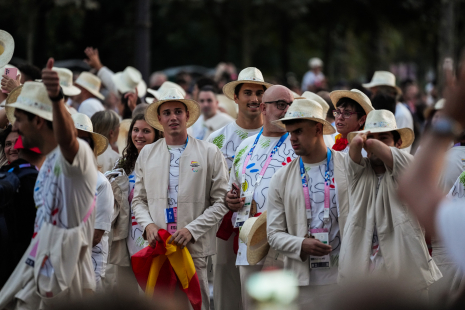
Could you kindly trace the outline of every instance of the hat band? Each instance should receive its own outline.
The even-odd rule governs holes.
[[[19,95],[17,99],[17,102],[37,109],[52,113],[52,107],[51,105],[40,102],[38,102],[30,98]]]
[[[76,128],[81,130],[93,132],[93,130],[92,126],[78,123],[75,123]]]
[[[73,85],[68,81],[60,81],[60,85],[66,87],[70,87]]]
[[[159,101],[166,100],[172,100],[170,99],[177,100],[184,100],[184,98],[179,98],[178,96],[172,95],[169,95],[165,96],[158,100],[161,100]]]
[[[99,92],[97,85],[86,82],[88,81],[83,80],[79,80],[75,82],[78,84],[79,84],[84,87],[93,91]]]
[[[376,122],[366,123],[365,130],[367,130],[377,128],[388,128],[397,129],[397,127],[396,125],[389,122],[383,121],[378,121],[380,122]]]
[[[241,79],[239,77],[238,81],[252,81],[263,82],[265,81],[261,78],[257,78],[255,77],[247,78],[248,77]]]
[[[307,112],[297,111],[288,111],[285,116],[284,118],[311,118],[324,119],[320,116],[313,115]]]

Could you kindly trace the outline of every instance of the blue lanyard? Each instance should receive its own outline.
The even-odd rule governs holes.
[[[330,190],[330,183],[329,168],[332,154],[329,148],[327,148],[327,162],[325,172],[325,180],[324,203],[324,222],[329,221],[329,210],[330,196],[329,198]],[[306,211],[308,220],[311,219],[311,205],[309,192],[308,183],[306,175],[305,167],[301,157],[299,158],[300,164],[300,169],[302,184],[303,192],[304,194]]]

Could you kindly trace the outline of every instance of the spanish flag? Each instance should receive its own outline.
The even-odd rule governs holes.
[[[147,297],[152,298],[155,290],[159,289],[166,293],[166,291],[174,293],[177,284],[185,292],[194,310],[201,310],[202,300],[199,281],[191,255],[185,246],[182,250],[176,245],[168,244],[168,241],[171,236],[166,230],[160,229],[158,233],[163,242],[157,242],[155,249],[149,246],[134,254],[131,258],[132,268],[140,287],[144,290]]]

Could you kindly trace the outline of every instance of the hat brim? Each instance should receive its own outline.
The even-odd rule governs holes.
[[[130,88],[122,81],[123,72],[118,72],[112,76],[112,80],[114,83],[118,91],[123,94],[129,92],[134,92],[136,88]],[[147,91],[147,87],[146,83],[142,80],[141,80],[136,87],[138,92],[138,97],[143,97],[146,95]]]
[[[409,128],[391,129],[393,128],[373,128],[375,129],[370,129],[359,131],[352,132],[348,134],[348,140],[350,144],[352,140],[357,134],[362,133],[370,132],[371,133],[379,133],[396,131],[398,132],[400,136],[402,141],[402,146],[401,144],[400,149],[406,148],[412,145],[415,138],[414,132]]]
[[[71,86],[61,86],[62,90],[63,90],[63,94],[66,96],[75,96],[80,94],[81,92],[81,90],[77,87],[73,85]]]
[[[168,99],[164,100],[157,101],[149,105],[145,113],[145,118],[146,122],[154,128],[160,131],[164,131],[163,127],[158,120],[158,107],[162,105],[163,103],[168,102],[179,102],[184,103],[187,107],[189,114],[189,118],[187,122],[187,128],[191,127],[197,120],[200,116],[200,106],[196,101],[188,99]]]
[[[160,93],[159,91],[148,88],[147,91],[148,93],[152,94],[155,98],[157,101],[159,97],[160,99]],[[151,103],[156,100],[153,100],[150,102],[147,101],[147,99],[153,99],[149,97],[150,98],[146,98],[147,103]]]
[[[375,109],[361,96],[361,95],[351,91],[347,90],[338,90],[330,93],[330,98],[334,106],[336,107],[337,102],[342,98],[349,98],[355,101],[360,104],[360,105],[364,110],[367,115],[370,112]]]
[[[270,248],[267,238],[267,231],[266,227],[267,221],[267,211],[264,211],[258,218],[253,225],[248,235],[247,250],[247,260],[250,265],[255,265],[261,261],[267,255]]]
[[[78,130],[90,133],[94,142],[94,152],[96,156],[98,156],[105,152],[109,144],[109,143],[108,139],[104,136],[100,134],[94,132],[81,129],[78,129]]]
[[[223,90],[223,94],[227,97],[232,100],[234,100],[234,91],[237,85],[242,84],[252,84],[263,85],[267,89],[272,86],[274,85],[269,83],[259,81],[247,80],[236,80],[238,81],[233,81],[228,83],[224,85]]]
[[[323,124],[323,135],[330,135],[336,133],[336,130],[328,121],[317,118],[307,117],[290,117],[286,118],[287,117],[271,122],[276,125],[277,125],[282,128],[286,128],[285,124],[283,122],[290,120],[309,120],[321,123]]]
[[[364,88],[369,89],[380,86],[384,86],[394,88],[396,91],[398,95],[400,95],[402,94],[402,90],[397,86],[387,85],[389,84],[380,83],[372,82],[374,83],[370,83],[362,84],[362,85]]]
[[[132,119],[125,119],[120,122],[120,128],[119,133],[116,144],[117,145],[119,154],[122,155],[122,152],[127,145],[127,137],[131,123],[132,123]]]
[[[14,39],[13,38],[8,32],[1,30],[0,31],[0,41],[3,42],[4,47],[4,51],[3,52],[0,56],[0,67],[3,67],[9,63],[13,55],[15,47]]]
[[[15,108],[11,107],[11,104],[15,103],[21,92],[23,85],[20,85],[12,90],[9,94],[5,101],[5,110],[7,118],[10,123],[10,124],[14,124],[15,120],[14,113]]]
[[[81,87],[85,89],[98,98],[102,100],[106,99],[105,98],[100,92],[90,89],[85,86],[82,85],[77,82],[79,81],[76,81],[75,84],[80,86]]]

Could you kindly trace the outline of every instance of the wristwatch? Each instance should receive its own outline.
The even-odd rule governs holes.
[[[445,137],[456,137],[458,136],[462,133],[462,129],[460,124],[456,121],[450,118],[446,117],[441,117],[443,118],[438,119],[435,124],[431,127],[431,133],[438,136]]]
[[[60,86],[60,89],[59,94],[55,97],[51,98],[53,97],[49,97],[49,98],[52,102],[61,101],[59,100],[64,99],[64,96],[62,88]]]

